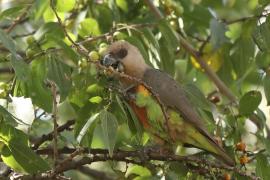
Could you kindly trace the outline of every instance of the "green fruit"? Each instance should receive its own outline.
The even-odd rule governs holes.
[[[103,48],[99,48],[99,52],[98,53],[102,56],[104,56],[107,50],[107,47],[101,47]]]
[[[106,43],[101,43],[99,46],[99,48],[107,48],[108,46],[108,44]]]
[[[35,41],[35,39],[33,35],[29,36],[26,38],[26,40],[27,44],[30,45],[34,43]]]
[[[99,60],[99,56],[98,52],[94,51],[92,51],[89,53],[89,57],[91,61],[98,61]]]
[[[27,57],[29,58],[34,56],[35,55],[35,51],[31,49],[27,49],[26,54]]]
[[[87,61],[84,59],[80,60],[78,63],[79,67],[83,68],[87,67]]]
[[[97,84],[93,84],[89,86],[88,86],[86,91],[89,93],[94,93],[101,92],[103,89],[103,87],[102,87]]]
[[[122,40],[126,38],[126,34],[125,34],[121,32],[118,31],[114,33],[113,36],[116,40]]]
[[[98,96],[96,96],[91,98],[88,100],[92,103],[98,104],[102,101],[102,97]]]

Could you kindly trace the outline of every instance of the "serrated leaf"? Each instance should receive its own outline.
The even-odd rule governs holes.
[[[5,124],[2,123],[0,129],[0,141],[4,143],[8,149],[6,149],[4,153],[2,153],[1,157],[6,164],[13,168],[19,168],[16,170],[21,171],[22,169],[24,173],[25,172],[32,174],[42,172],[49,170],[49,165],[29,147],[28,146],[28,140],[26,135],[22,131],[18,130],[13,127],[9,125]],[[18,167],[19,164],[21,168]]]
[[[264,78],[263,80],[264,92],[267,102],[268,107],[270,104],[270,74],[267,74]]]
[[[260,50],[266,52],[270,52],[270,47],[269,43],[270,39],[270,26],[266,23],[261,24],[260,26],[256,26],[256,27],[253,33],[253,38],[255,43],[256,43]]]
[[[242,115],[249,115],[253,113],[258,107],[262,99],[262,96],[260,92],[258,91],[252,90],[254,91],[250,91],[243,95],[241,99],[240,98],[239,107],[239,113]]]
[[[265,180],[269,178],[270,176],[270,170],[269,172],[270,166],[266,156],[262,154],[258,154],[256,158],[257,163],[256,164],[256,175],[260,177],[263,180]]]
[[[71,70],[69,66],[60,61],[59,57],[52,55],[50,55],[47,60],[46,62],[46,66],[48,69],[47,75],[48,79],[56,83],[56,84],[60,91],[60,102],[64,101],[67,96],[68,96],[71,86]]]
[[[104,110],[100,112],[100,116],[101,122],[102,131],[105,143],[105,145],[109,152],[109,155],[112,156],[113,154],[114,149],[116,141],[117,132],[118,126],[118,122],[115,116],[111,113],[105,110]]]

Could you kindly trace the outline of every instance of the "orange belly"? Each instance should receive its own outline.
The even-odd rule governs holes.
[[[142,107],[142,108],[137,106],[134,101],[130,100],[129,103],[130,106],[133,110],[139,120],[142,124],[144,128],[148,128],[150,126],[148,122],[147,114],[146,109]]]

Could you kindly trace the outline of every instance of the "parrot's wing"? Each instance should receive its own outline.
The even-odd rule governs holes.
[[[182,87],[171,77],[166,73],[156,69],[147,69],[143,77],[143,81],[149,86],[151,87],[153,92],[157,95],[158,95],[163,104],[167,107],[177,110],[186,121],[192,124],[202,133],[210,137],[209,133],[206,130],[202,120],[201,119],[196,111],[193,107],[188,99],[186,94]]]
[[[192,106],[190,102],[187,98],[186,94],[182,87],[171,77],[166,73],[156,69],[149,68],[145,72],[142,80],[149,86],[153,89],[150,89],[157,95],[158,95],[161,101],[165,106],[173,109],[179,112],[185,121],[189,123],[194,126],[196,130],[202,134],[208,141],[215,150],[214,153],[231,165],[234,165],[234,162],[218,144],[208,132],[205,127],[202,120],[195,109]]]

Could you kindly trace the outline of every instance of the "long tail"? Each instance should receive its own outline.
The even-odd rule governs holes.
[[[199,148],[207,151],[212,153],[213,155],[219,159],[223,160],[223,162],[230,166],[235,166],[235,161],[227,154],[223,148],[219,146],[215,140],[207,133],[202,133],[192,127],[190,127],[189,130],[186,131],[188,134],[189,139],[187,143]]]

